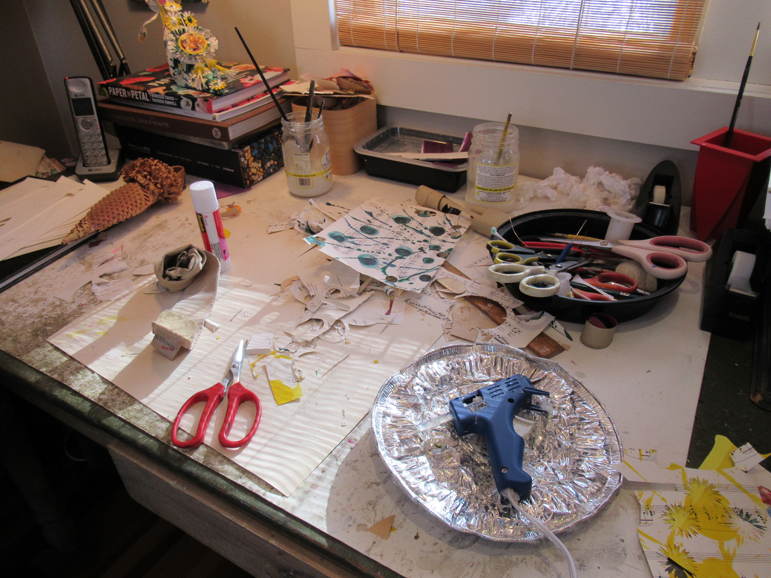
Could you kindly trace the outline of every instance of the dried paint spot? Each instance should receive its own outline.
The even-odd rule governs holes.
[[[370,254],[362,254],[357,257],[357,259],[362,266],[370,268],[376,268],[379,264],[379,260],[374,256]]]

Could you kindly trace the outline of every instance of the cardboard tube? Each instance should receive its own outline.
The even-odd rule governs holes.
[[[609,315],[602,313],[598,313],[590,316],[586,322],[580,338],[583,344],[590,348],[601,349],[608,347],[612,341],[618,324],[615,318]]]
[[[509,215],[496,209],[488,209],[480,215],[471,211],[465,206],[455,201],[450,199],[445,195],[428,187],[423,185],[417,189],[415,197],[417,203],[421,206],[443,212],[454,214],[458,214],[470,220],[472,229],[486,237],[490,236],[492,227],[499,227],[509,220]]]

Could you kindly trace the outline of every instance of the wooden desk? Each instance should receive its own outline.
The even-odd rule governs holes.
[[[257,576],[507,576],[566,576],[564,559],[550,544],[501,544],[462,534],[443,526],[415,504],[394,484],[378,455],[368,419],[364,419],[292,495],[286,498],[211,448],[203,447],[193,453],[183,453],[169,443],[169,422],[46,342],[46,338],[98,304],[90,290],[82,289],[70,303],[52,297],[72,266],[98,250],[84,247],[0,295],[4,326],[0,341],[0,370],[7,387],[108,448],[131,495],[140,503]],[[662,460],[684,464],[710,336],[698,329],[702,266],[696,264],[679,290],[666,298],[646,317],[621,325],[610,349],[596,351],[578,343],[555,359],[588,387],[610,412],[626,447],[658,449]],[[624,489],[595,517],[562,536],[581,570],[596,577],[650,575],[636,535],[638,505],[633,495]],[[200,242],[188,200],[177,206],[159,206],[107,232],[106,243],[123,246],[130,266],[159,259],[164,249]],[[243,207],[243,216],[262,228],[307,206],[307,201],[289,196],[282,173],[231,199]],[[369,198],[412,199],[416,188],[359,174],[336,178],[332,191],[320,199],[353,207]],[[452,256],[457,265],[479,253],[484,238],[471,231]],[[394,529],[386,541],[366,531],[371,524],[395,514]],[[234,269],[248,261],[233,249]],[[578,337],[581,326],[567,324],[568,331]],[[544,200],[527,210],[549,207]],[[158,235],[167,235],[167,241],[158,243]]]

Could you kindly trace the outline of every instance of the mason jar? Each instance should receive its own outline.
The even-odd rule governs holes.
[[[286,176],[289,189],[292,194],[304,197],[313,197],[326,193],[332,186],[331,158],[328,138],[324,128],[323,117],[318,117],[308,122],[304,120],[305,112],[292,112],[287,114],[287,119],[282,121],[282,145]]]
[[[493,208],[507,213],[514,209],[516,204],[514,193],[516,187],[520,160],[518,129],[510,123],[504,135],[505,124],[501,123],[486,123],[475,126],[472,133],[472,142],[468,159],[466,201],[482,211]]]

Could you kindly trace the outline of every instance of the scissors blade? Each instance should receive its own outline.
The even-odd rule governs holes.
[[[245,355],[246,340],[241,339],[236,349],[231,358],[229,366],[223,378],[222,382],[226,387],[239,381],[241,368]]]

